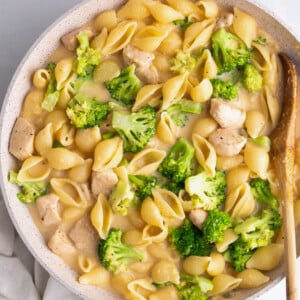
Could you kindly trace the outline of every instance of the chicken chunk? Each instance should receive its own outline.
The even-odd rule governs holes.
[[[98,234],[97,233],[94,229],[87,214],[80,219],[76,222],[74,226],[69,233],[69,236],[74,243],[76,248],[80,250],[87,250],[96,249],[99,242]]]
[[[234,15],[231,13],[227,12],[220,16],[220,17],[217,21],[215,27],[215,31],[216,31],[221,28],[228,27],[232,25],[234,19]]]
[[[57,225],[61,220],[61,218],[59,212],[59,198],[56,194],[52,193],[50,193],[40,197],[36,200],[37,209],[42,223],[46,226]]]
[[[239,134],[238,130],[234,129],[218,129],[211,134],[210,135],[208,141],[213,145],[216,150],[217,154],[223,156],[228,156],[228,157],[236,155],[240,152],[245,145],[247,141],[247,139],[243,136]]]
[[[20,117],[18,117],[15,123],[10,137],[9,146],[9,152],[18,159],[22,161],[29,157],[33,154],[34,148],[34,143],[35,129],[33,125],[29,121],[24,118]]]
[[[143,51],[137,48],[130,45],[127,45],[123,50],[123,58],[124,60],[127,65],[135,64],[136,66],[136,73],[139,78],[143,81],[147,83],[151,83],[153,84],[158,82],[159,80],[159,76],[157,70],[153,64],[154,63],[152,63],[155,57],[155,55],[149,52]]]
[[[207,216],[207,212],[199,208],[200,209],[194,209],[189,213],[188,217],[193,224],[201,230],[202,229],[202,225],[205,220]]]
[[[71,240],[68,237],[66,232],[62,226],[59,226],[50,239],[48,243],[48,247],[56,254],[63,257],[66,255],[71,255],[75,253],[76,253],[76,249],[73,244]]]
[[[218,98],[213,98],[212,100],[211,98],[210,113],[211,115],[219,125],[223,128],[242,128],[246,118],[246,112],[243,110],[237,107],[233,104],[225,100]]]
[[[65,48],[70,51],[74,51],[78,45],[77,36],[79,33],[83,31],[86,32],[89,38],[92,38],[97,33],[90,27],[80,27],[62,36],[61,41]]]
[[[107,197],[110,195],[113,189],[118,181],[118,177],[117,176],[112,169],[108,169],[103,171],[98,172],[94,171],[92,173],[91,187],[92,193],[95,198],[97,198],[100,193]]]

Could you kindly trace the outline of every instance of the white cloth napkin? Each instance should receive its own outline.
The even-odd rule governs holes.
[[[78,300],[82,299],[73,294],[49,275],[31,255],[15,231],[7,212],[2,196],[0,194],[0,300],[62,300]]]

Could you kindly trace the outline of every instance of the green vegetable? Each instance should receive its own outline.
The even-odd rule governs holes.
[[[105,240],[101,240],[98,249],[98,253],[101,264],[109,271],[115,274],[126,270],[129,263],[136,261],[142,260],[144,256],[143,252],[132,247],[122,242],[122,238],[123,232],[119,229],[111,228]]]
[[[181,226],[175,228],[171,228],[169,234],[168,238],[170,242],[172,247],[178,251],[181,255],[186,256],[196,255],[201,256],[205,256],[209,255],[212,250],[213,246],[206,240],[202,232],[195,226],[193,224],[190,220],[186,218]]]
[[[123,102],[125,105],[130,106],[134,103],[136,96],[140,88],[141,84],[139,78],[135,74],[135,68],[137,67],[133,64],[121,70],[120,75],[108,81],[105,81],[104,84],[113,99]]]
[[[227,31],[223,27],[215,32],[212,36],[212,52],[214,59],[217,64],[219,69],[218,73],[220,74],[234,70],[247,64],[250,58],[251,54],[250,50],[249,50],[244,42],[240,38],[233,34]]]
[[[47,183],[42,181],[40,182],[22,182],[18,180],[18,173],[13,171],[10,171],[9,176],[9,182],[18,185],[21,189],[22,193],[17,193],[17,198],[22,202],[28,204],[36,201],[36,199],[50,192],[50,185]]]
[[[249,139],[256,144],[265,148],[266,148],[267,151],[270,151],[271,147],[271,141],[269,137],[267,136],[260,136],[258,137]]]
[[[167,181],[166,183],[162,185],[163,188],[168,190],[172,192],[177,195],[179,194],[180,190],[183,190],[184,188],[184,182],[179,182]]]
[[[191,167],[192,161],[194,157],[194,148],[190,142],[183,138],[181,138],[174,144],[167,155],[162,162],[158,169],[161,174],[170,180],[176,183],[183,182],[186,178],[190,176],[191,172]]]
[[[58,90],[57,89],[57,84],[54,71],[56,66],[56,64],[52,62],[50,62],[47,66],[47,70],[48,70],[50,74],[50,78],[47,89],[45,93],[45,97],[43,100],[41,105],[43,109],[47,110],[49,112],[53,111],[59,99],[60,95],[60,91]]]
[[[264,209],[259,215],[250,217],[234,227],[234,230],[236,234],[240,235],[241,239],[247,244],[247,249],[251,250],[268,245],[271,241],[271,240],[275,233],[282,225],[282,220],[280,215],[278,211],[273,209]]]
[[[211,79],[211,81],[213,88],[213,92],[212,97],[217,98],[221,98],[229,100],[235,99],[238,95],[238,90],[237,86],[228,82],[226,82],[220,79]]]
[[[252,64],[246,64],[243,71],[243,75],[242,82],[246,89],[251,92],[254,93],[259,91],[262,89],[263,79],[262,75],[259,72]]]
[[[202,111],[202,104],[189,100],[183,99],[178,102],[170,106],[165,110],[177,126],[181,127],[185,126],[188,120],[188,114],[200,114]]]
[[[205,294],[209,291],[213,289],[213,286],[212,281],[202,276],[198,276],[185,274],[181,274],[180,281],[180,282],[176,287],[178,294],[179,298],[183,300],[207,300],[208,298],[209,297]]]
[[[227,212],[218,210],[219,209],[214,209],[210,211],[209,210],[207,218],[205,220],[202,225],[202,230],[205,237],[210,243],[219,243],[223,241],[224,237],[224,231],[228,228],[232,226],[232,222],[231,218],[228,214]]]
[[[108,103],[102,103],[98,101],[95,97],[94,99],[82,94],[77,94],[68,104],[66,111],[66,113],[71,122],[77,129],[81,129],[95,126],[99,124],[100,120],[105,119],[109,112],[109,108]]]
[[[86,32],[82,31],[77,35],[77,39],[79,43],[79,47],[77,47],[76,52],[77,56],[74,67],[76,72],[78,76],[83,77],[87,77],[91,76],[94,70],[95,66],[97,66],[100,62],[100,55],[98,51],[94,49],[89,46],[89,38]]]
[[[135,195],[129,183],[122,180],[119,180],[117,184],[113,190],[109,198],[109,202],[114,212],[122,214],[123,216],[127,215],[128,211],[129,208],[135,205]]]
[[[172,58],[169,59],[170,69],[171,72],[178,74],[182,74],[186,72],[190,72],[196,67],[197,59],[189,52],[177,51],[176,56]]]
[[[158,185],[158,181],[157,177],[153,176],[135,175],[128,175],[129,180],[131,184],[131,186],[135,194],[139,199],[139,200],[143,200],[148,197],[152,195],[152,189],[156,187]]]
[[[203,208],[206,210],[211,210],[217,208],[224,202],[225,198],[226,181],[225,172],[221,170],[217,170],[215,175],[213,178],[208,172],[204,171],[194,176],[187,178],[185,182],[185,188],[192,200],[193,204],[195,208]]]
[[[184,31],[191,25],[194,23],[190,21],[189,22],[188,17],[186,17],[183,19],[174,20],[173,23],[174,24],[177,26],[178,26]]]
[[[260,36],[255,40],[253,40],[253,42],[261,45],[266,45],[267,43],[267,38],[263,37],[264,36]]]
[[[112,126],[117,132],[120,136],[123,141],[124,147],[124,152],[137,152],[143,149],[148,143],[150,139],[154,136],[156,129],[156,114],[154,109],[150,105],[146,105],[136,112],[130,114],[124,111],[113,111],[112,122]]]

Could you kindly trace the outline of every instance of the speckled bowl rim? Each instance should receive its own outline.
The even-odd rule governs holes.
[[[55,49],[59,43],[59,37],[65,33],[81,25],[97,14],[101,8],[101,10],[109,9],[117,6],[125,2],[124,0],[86,0],[70,9],[45,30],[28,51],[19,65],[10,83],[2,106],[0,120],[0,165],[1,169],[0,184],[6,206],[9,214],[18,233],[31,253],[44,268],[58,281],[64,285],[73,292],[84,299],[105,299],[109,300],[118,299],[122,299],[120,297],[101,289],[95,287],[82,285],[76,281],[76,273],[57,256],[48,249],[40,233],[36,227],[26,207],[16,198],[17,188],[7,182],[7,175],[10,169],[15,165],[15,161],[8,152],[8,147],[9,135],[15,119],[21,108],[21,103],[29,89],[31,83],[30,79],[34,71],[44,64],[47,58]],[[283,21],[261,4],[256,1],[244,1],[227,0],[221,1],[222,5],[237,6],[255,16],[258,14],[264,17],[257,20],[260,26],[273,34],[282,46],[282,50],[290,56],[294,61],[297,67],[298,73],[300,73],[300,54],[299,35],[286,25]],[[284,276],[283,265],[275,272],[276,278],[271,283],[259,289],[255,289],[253,294],[243,297],[249,299],[255,299],[276,285]],[[33,60],[33,57],[42,46],[48,49],[42,55],[36,56]],[[298,233],[297,240],[299,244],[300,237]],[[233,299],[243,299],[238,296]],[[284,35],[284,42],[281,40]]]

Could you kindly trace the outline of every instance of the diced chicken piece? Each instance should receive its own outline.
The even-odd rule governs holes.
[[[77,36],[79,33],[83,31],[86,32],[89,38],[95,36],[96,32],[90,27],[80,27],[62,36],[61,40],[66,49],[70,51],[74,51],[78,45]]]
[[[42,223],[46,226],[57,225],[61,220],[61,218],[59,212],[59,198],[56,194],[52,193],[50,193],[40,197],[36,200],[37,209]]]
[[[60,226],[58,228],[50,239],[48,243],[48,247],[56,254],[63,257],[65,255],[70,255],[76,253],[76,250],[72,242],[68,237],[66,231]]]
[[[221,28],[228,27],[232,25],[234,19],[234,15],[231,13],[226,13],[222,15],[221,15],[219,19],[218,19],[216,23],[215,30],[216,31]]]
[[[215,119],[222,128],[242,128],[246,118],[246,112],[243,110],[237,107],[233,104],[225,100],[218,98],[213,98],[212,100],[211,98],[210,112],[211,116]]]
[[[246,144],[247,140],[244,136],[240,135],[236,129],[218,129],[212,133],[209,137],[209,142],[213,145],[216,150],[217,154],[221,156],[233,156],[238,154]]]
[[[193,224],[200,229],[202,229],[202,225],[205,220],[207,216],[207,212],[201,209],[194,209],[189,213],[188,217]]]
[[[108,169],[103,171],[98,172],[94,171],[92,173],[91,187],[93,196],[97,198],[100,193],[107,197],[110,195],[113,189],[118,181],[118,177],[112,169]]]
[[[99,241],[98,235],[91,223],[88,215],[85,215],[80,219],[76,222],[74,226],[69,233],[69,236],[74,243],[76,248],[80,250],[87,250],[96,249]]]
[[[135,64],[136,66],[136,73],[139,78],[143,81],[147,83],[151,83],[153,84],[158,82],[159,80],[159,75],[157,70],[153,64],[153,59],[154,61],[155,56],[154,54],[149,52],[143,51],[131,45],[127,45],[123,50],[123,58],[124,60],[127,65]]]
[[[35,130],[33,125],[29,121],[24,118],[20,117],[18,117],[14,125],[12,132],[10,136],[9,147],[9,152],[18,159],[22,161],[29,157],[33,154],[34,148],[34,142]]]

